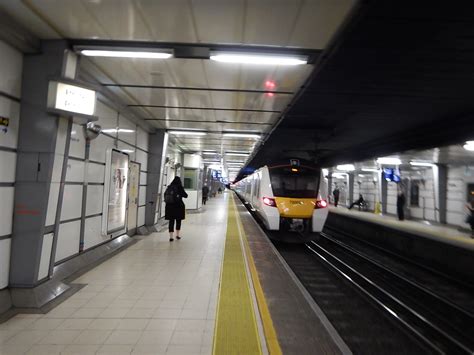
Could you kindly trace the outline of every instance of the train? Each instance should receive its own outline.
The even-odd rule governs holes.
[[[296,159],[292,159],[288,162],[263,166],[232,186],[237,194],[250,208],[262,222],[266,229],[270,231],[283,231],[298,232],[298,234],[317,233],[322,231],[328,215],[327,186],[321,169],[310,163],[301,162]]]

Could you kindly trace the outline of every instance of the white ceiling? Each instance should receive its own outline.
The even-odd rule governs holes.
[[[275,49],[293,47],[314,50],[324,49],[356,0],[21,0],[4,0],[0,5],[4,10],[38,37],[44,39],[95,39],[163,42],[196,43],[275,46]],[[133,108],[139,115],[157,128],[196,129],[209,131],[205,137],[176,137],[175,141],[185,151],[198,151],[204,149],[212,149],[223,153],[227,150],[252,150],[257,142],[252,139],[222,138],[222,131],[254,131],[263,135],[269,133],[283,111],[313,70],[313,64],[292,67],[274,66],[262,66],[220,63],[204,59],[179,59],[175,58],[163,60],[106,58],[83,58],[83,69],[93,65],[108,77],[103,83],[110,84],[160,86],[188,88],[201,88],[199,90],[119,87],[111,89],[119,96],[125,105],[150,105],[167,107],[149,107]],[[264,93],[237,92],[231,90],[266,90],[265,81],[273,81],[276,85],[275,90],[289,93],[269,95]],[[236,109],[277,111],[267,112],[235,111]],[[225,89],[230,91],[213,91],[209,89]],[[215,110],[215,108],[230,109],[235,110]]]

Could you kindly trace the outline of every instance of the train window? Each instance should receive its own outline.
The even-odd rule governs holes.
[[[319,170],[309,168],[301,167],[297,169],[290,167],[279,167],[270,169],[270,179],[274,195],[278,197],[288,197],[311,198],[316,198],[318,194],[319,182]]]

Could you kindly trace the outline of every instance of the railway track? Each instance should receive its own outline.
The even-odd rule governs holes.
[[[432,352],[444,354],[474,354],[474,344],[472,337],[474,327],[474,314],[468,309],[469,305],[456,303],[451,299],[437,293],[412,278],[404,275],[414,269],[413,265],[404,268],[405,274],[395,271],[384,263],[323,232],[320,239],[316,242],[307,243],[306,247],[318,260],[322,262],[340,277],[344,279],[374,304],[387,317],[391,318]],[[443,285],[444,293],[451,287],[451,280],[445,280]],[[453,297],[458,288],[457,284],[453,290]],[[439,282],[440,277],[436,276]]]

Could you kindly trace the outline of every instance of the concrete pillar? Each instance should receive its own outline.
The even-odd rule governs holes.
[[[328,184],[327,189],[328,203],[329,201],[329,200],[333,201],[332,188],[332,174],[331,170],[328,174]]]
[[[41,54],[25,55],[23,70],[20,117],[18,136],[18,150],[16,170],[14,213],[10,269],[10,286],[14,297],[14,288],[33,288],[43,279],[52,275],[52,268],[54,264],[55,248],[61,210],[62,198],[66,169],[71,121],[47,112],[48,85],[51,79],[63,77],[74,78],[76,74],[77,57],[69,51],[66,41],[42,41]],[[35,306],[44,302],[46,295],[31,297],[23,297],[23,301],[13,303],[18,306]]]
[[[438,222],[445,224],[447,223],[447,197],[448,175],[448,169],[447,165],[443,164],[437,164],[433,169],[435,187],[436,195],[435,207],[438,212]]]
[[[353,172],[349,172],[348,175],[348,185],[349,201],[349,205],[353,203],[354,201],[354,174]]]
[[[379,175],[380,181],[380,200],[382,209],[382,213],[385,214],[387,213],[387,209],[388,189],[388,182],[384,179],[383,174],[383,170],[382,170]]]
[[[154,133],[149,135],[149,142],[148,165],[146,197],[145,218],[145,227],[152,227],[155,223],[155,216],[161,205],[161,183],[163,167],[164,166],[168,141],[168,134],[163,130],[158,130]]]

